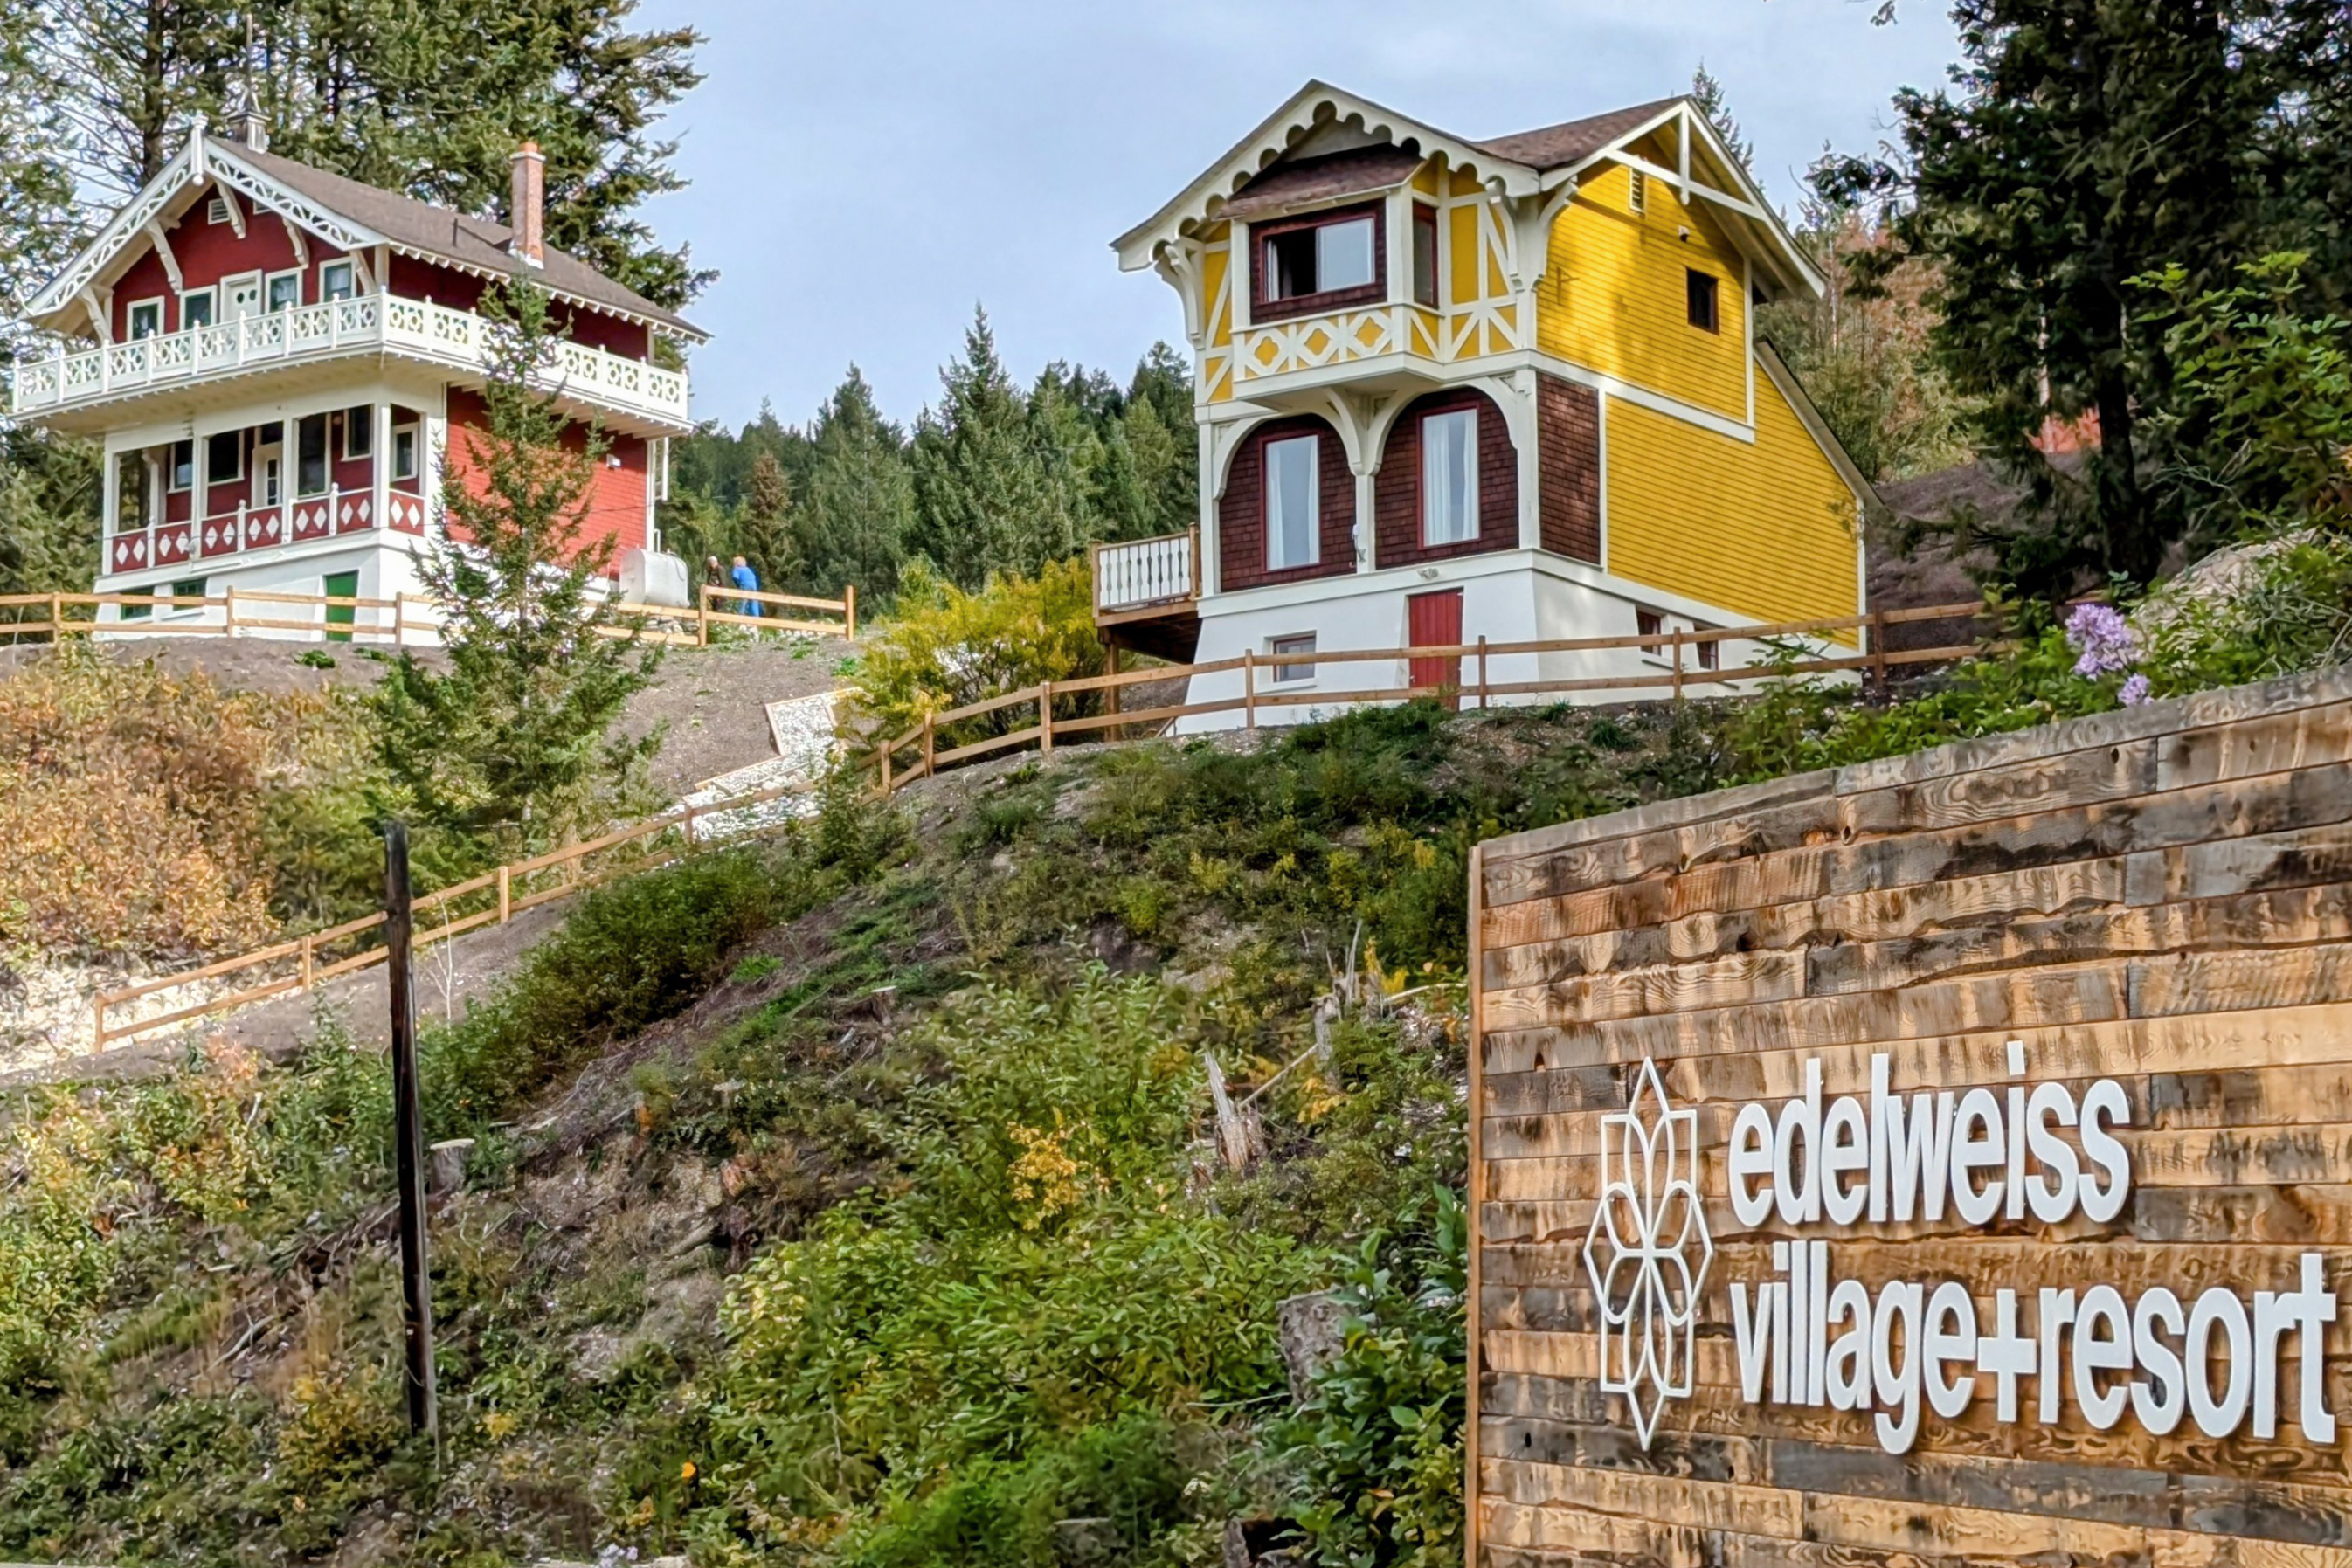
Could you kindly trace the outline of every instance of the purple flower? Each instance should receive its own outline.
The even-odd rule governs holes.
[[[2144,674],[2135,674],[2124,682],[2118,692],[2120,704],[2126,706],[2138,706],[2151,700],[2150,679]]]
[[[2122,614],[2109,605],[2087,601],[2075,607],[2067,619],[2064,631],[2068,644],[2079,655],[2074,671],[2087,679],[2127,670],[2137,662],[2139,652],[2137,637]]]

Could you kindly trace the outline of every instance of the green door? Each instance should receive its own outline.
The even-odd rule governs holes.
[[[350,631],[335,631],[335,626],[349,627],[355,622],[355,606],[349,604],[331,604],[326,607],[325,621],[330,629],[326,633],[327,641],[345,643],[352,641]],[[356,598],[359,573],[353,571],[325,575],[323,591],[328,599]]]

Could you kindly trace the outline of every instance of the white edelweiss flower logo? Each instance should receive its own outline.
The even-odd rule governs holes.
[[[1714,1249],[1698,1197],[1696,1115],[1694,1110],[1672,1110],[1654,1062],[1645,1057],[1625,1111],[1601,1117],[1603,1189],[1583,1248],[1584,1261],[1601,1308],[1601,1388],[1625,1396],[1638,1439],[1648,1448],[1667,1399],[1691,1396],[1697,1304]]]

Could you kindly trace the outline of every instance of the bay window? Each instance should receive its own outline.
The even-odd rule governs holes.
[[[1267,569],[1280,570],[1312,566],[1318,562],[1319,437],[1307,435],[1268,442],[1264,448]]]

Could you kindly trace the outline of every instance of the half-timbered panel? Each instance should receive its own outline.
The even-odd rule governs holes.
[[[2352,676],[2336,673],[2219,693],[1546,829],[1482,845],[1473,868],[1473,1561],[1493,1566],[1611,1563],[1739,1568],[1954,1560],[2071,1564],[2352,1566]]]

